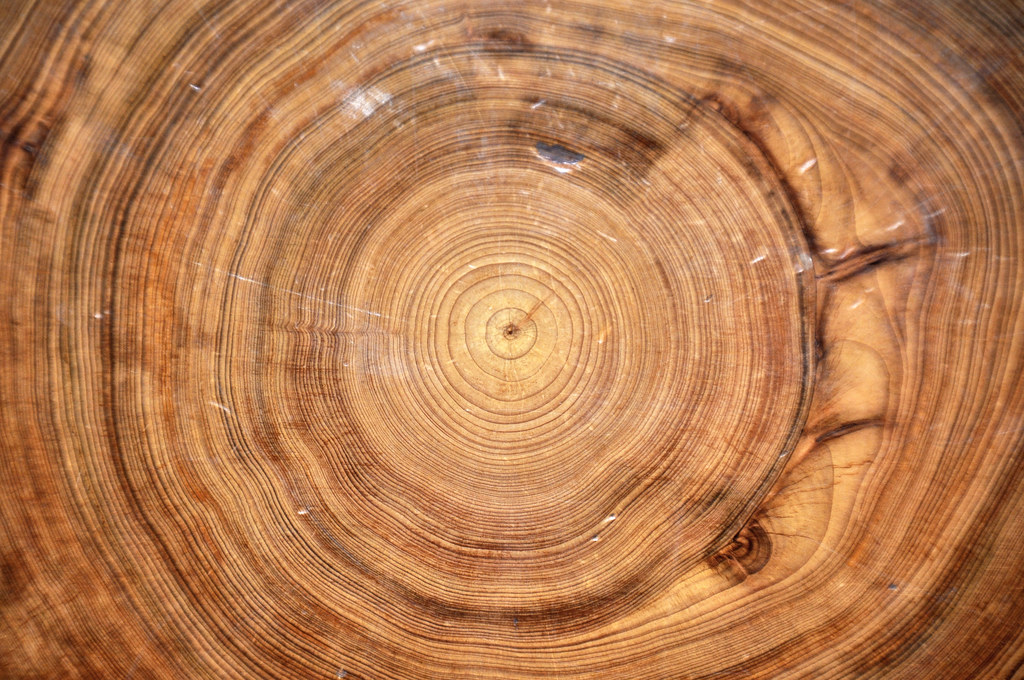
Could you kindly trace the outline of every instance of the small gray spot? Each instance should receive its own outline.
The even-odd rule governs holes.
[[[561,164],[574,165],[585,159],[584,154],[573,151],[559,144],[547,144],[543,142],[537,142],[536,146],[536,150],[539,156],[545,160],[552,162]]]

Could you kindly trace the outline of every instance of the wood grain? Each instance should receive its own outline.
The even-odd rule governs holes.
[[[223,0],[16,2],[0,5],[0,520],[0,673],[3,677],[556,678],[1024,678],[1024,259],[1024,12],[1018,2],[651,2],[388,2]]]

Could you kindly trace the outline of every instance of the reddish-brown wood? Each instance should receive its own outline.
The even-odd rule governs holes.
[[[1024,13],[1018,3],[627,2],[384,2],[221,0],[31,2],[0,3],[0,672],[3,677],[558,678],[1024,678],[1024,377],[1024,62]]]

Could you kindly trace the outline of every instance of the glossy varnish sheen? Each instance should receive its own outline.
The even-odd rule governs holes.
[[[0,5],[0,672],[3,677],[550,678],[1024,678],[1024,378],[1024,263],[1024,15],[1015,3],[617,2],[351,2],[317,1],[15,2]]]

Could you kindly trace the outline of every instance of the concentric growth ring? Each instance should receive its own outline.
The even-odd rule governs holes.
[[[276,0],[3,0],[0,4],[0,256],[0,503],[0,677],[433,679],[1021,678],[1024,499],[1024,127],[1024,10],[1019,2],[656,1]]]
[[[312,326],[318,338],[312,347],[304,335],[243,333],[237,356],[297,356],[289,366],[269,365],[252,386],[265,404],[292,400],[279,386],[310,378],[310,365],[329,366],[337,385],[300,392],[315,423],[289,440],[304,461],[334,452],[314,476],[327,481],[316,490],[321,532],[334,536],[362,526],[345,544],[345,552],[418,602],[433,602],[464,617],[489,620],[498,608],[516,616],[579,617],[579,602],[623,603],[654,594],[680,570],[723,547],[767,488],[799,431],[808,396],[809,362],[807,258],[789,209],[752,146],[714,111],[624,67],[562,53],[496,53],[487,62],[525,85],[512,91],[497,86],[470,54],[446,54],[446,66],[463,75],[453,81],[428,56],[396,65],[364,88],[377,105],[371,116],[326,113],[276,166],[252,201],[309,207],[288,221],[254,207],[236,266],[288,284],[293,296],[238,283],[221,323],[235,325],[252,317],[251,304],[278,327]],[[255,247],[254,238],[310,253],[285,258],[274,247]],[[235,385],[246,366],[226,366],[220,381]],[[586,616],[604,620],[611,610],[589,606]],[[241,432],[261,429],[254,419]]]

